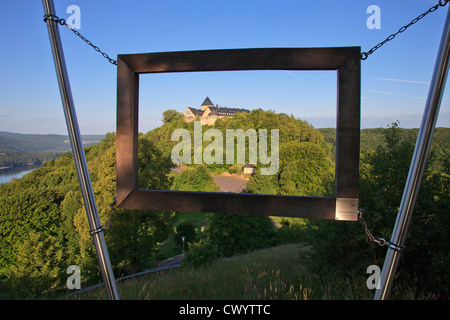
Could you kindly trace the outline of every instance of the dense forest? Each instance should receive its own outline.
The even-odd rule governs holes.
[[[60,135],[50,134],[46,135],[34,134],[22,134],[0,131],[0,168],[18,168],[32,166],[39,166],[45,162],[56,158],[65,152],[70,151],[70,144],[69,137],[65,135]],[[100,135],[82,135],[83,144],[87,146],[95,144],[102,140],[104,136]]]
[[[58,151],[42,151],[44,152],[36,151],[4,151],[0,153],[0,168],[3,169],[21,168],[26,167],[36,167],[41,165],[45,162],[50,160],[55,159],[63,153]]]
[[[22,178],[0,186],[0,297],[5,299],[43,296],[59,289],[65,289],[68,265],[79,265],[85,285],[100,281],[97,261],[71,153],[64,153],[56,159],[44,162],[42,166]],[[315,268],[331,268],[338,274],[352,271],[364,276],[366,267],[373,264],[382,265],[385,250],[369,240],[360,222],[342,222],[287,218],[276,218],[282,228],[276,228],[269,217],[241,216],[222,214],[209,214],[205,230],[190,230],[195,236],[189,239],[189,250],[186,254],[186,264],[197,265],[222,257],[279,244],[299,241],[312,244],[314,248],[311,260]],[[291,116],[270,111],[254,110],[248,114],[238,114],[232,118],[217,120],[212,127],[224,133],[226,129],[279,129],[279,171],[273,175],[261,175],[262,163],[257,163],[255,172],[247,184],[247,192],[267,194],[329,196],[334,191],[334,131],[330,129],[316,130],[308,123]],[[85,148],[87,160],[101,221],[112,226],[104,232],[114,270],[117,276],[149,269],[150,258],[156,255],[158,243],[177,235],[183,227],[189,230],[189,225],[176,226],[178,212],[139,210],[120,210],[111,205],[115,195],[115,133],[109,133],[100,143]],[[438,127],[411,225],[407,243],[408,251],[401,260],[402,276],[416,281],[421,288],[430,288],[441,298],[448,297],[449,218],[448,214],[450,169],[448,140],[450,130]],[[360,206],[365,212],[365,219],[375,235],[388,238],[391,234],[409,167],[417,131],[400,129],[395,122],[387,129],[376,129],[362,133],[360,172]],[[171,139],[174,129],[184,128],[193,134],[195,124],[184,122],[180,113],[168,109],[163,115],[163,125],[153,130],[139,135],[139,187],[145,189],[219,191],[211,175],[240,170],[240,166],[227,164],[211,164],[189,165],[178,175],[171,174],[171,151],[178,142]],[[203,141],[203,150],[211,142]],[[203,132],[210,127],[204,125]]]
[[[434,169],[439,171],[448,159],[450,152],[450,128],[439,127],[435,129],[433,136],[433,142],[431,147],[430,156],[431,157],[430,162]],[[381,146],[386,147],[386,142],[385,138],[386,128],[375,128],[373,129],[362,129],[360,135],[360,152],[363,154],[370,150],[376,150],[377,147]],[[332,128],[317,129],[323,134],[325,140],[332,145],[332,157],[334,157],[335,147],[335,129]],[[397,125],[396,130],[402,139],[416,139],[418,132],[418,128],[409,129],[401,128]]]

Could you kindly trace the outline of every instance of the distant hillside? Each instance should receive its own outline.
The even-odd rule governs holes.
[[[439,167],[443,165],[445,161],[448,161],[450,153],[450,128],[442,127],[435,128],[431,149],[431,153],[433,154],[436,164],[434,165]],[[377,146],[384,143],[384,136],[385,128],[374,128],[372,129],[362,129],[360,136],[360,150],[362,154],[368,150],[376,150]],[[332,154],[333,160],[335,153],[335,142],[336,138],[335,133],[336,132],[335,128],[323,128],[318,130],[323,134],[325,141],[332,145]],[[401,134],[405,137],[409,135],[414,139],[416,139],[419,129],[415,128],[411,129],[399,128]]]
[[[34,134],[23,134],[0,131],[0,169],[6,169],[31,166],[39,166],[44,162],[55,158],[65,152],[71,151],[71,147],[69,137],[64,135],[58,135],[50,134],[46,135]],[[82,141],[85,146],[96,144],[104,138],[104,135],[82,135]]]
[[[0,152],[7,151],[38,151],[42,152],[49,151],[70,151],[71,149],[69,138],[67,135],[62,135],[48,134],[44,135],[38,134],[23,134],[0,131]],[[91,145],[100,142],[104,137],[104,135],[83,135],[82,140],[84,145]]]

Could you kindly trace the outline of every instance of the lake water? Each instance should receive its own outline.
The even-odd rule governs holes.
[[[24,175],[36,169],[38,167],[35,167],[31,168],[17,168],[4,170],[0,170],[0,184],[4,183],[8,183],[10,181],[15,178],[19,179],[20,178]]]

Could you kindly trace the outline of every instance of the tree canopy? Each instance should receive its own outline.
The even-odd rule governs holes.
[[[63,286],[67,277],[66,268],[74,264],[83,269],[83,279],[90,283],[99,281],[100,275],[72,154],[65,153],[55,159],[44,162],[41,167],[12,182],[0,185],[0,287],[15,288],[20,295],[24,292],[23,283],[35,294]],[[381,264],[385,251],[371,244],[359,223],[341,223],[293,218],[279,219],[281,229],[274,228],[274,220],[268,217],[210,214],[205,231],[197,243],[190,246],[199,256],[204,254],[203,246],[214,251],[211,256],[227,256],[287,241],[309,241],[314,247],[313,256],[317,266],[342,266],[341,270],[358,266],[365,267],[371,264]],[[258,159],[255,172],[247,182],[246,193],[309,196],[332,196],[334,188],[334,132],[330,129],[317,130],[307,123],[290,115],[257,109],[249,113],[238,113],[232,118],[218,119],[213,126],[202,126],[202,134],[211,128],[219,130],[225,138],[227,129],[257,130],[257,141],[261,140],[260,129],[270,130],[266,141],[271,141],[271,129],[279,129],[279,166],[274,174],[264,175],[260,170],[268,165]],[[108,133],[100,143],[84,148],[102,225],[109,222],[112,227],[104,232],[114,270],[119,275],[146,269],[157,244],[173,236],[178,214],[170,211],[134,210],[117,209],[112,203],[116,192],[115,145],[115,133]],[[408,274],[419,275],[419,280],[444,292],[448,281],[447,260],[449,255],[448,238],[448,222],[450,162],[448,155],[448,130],[443,128],[436,133],[414,214],[407,244],[408,251],[401,263]],[[387,129],[378,129],[362,134],[360,170],[360,207],[365,209],[367,222],[373,233],[387,238],[391,233],[408,171],[417,132],[401,129],[395,124]],[[236,172],[236,166],[227,163],[186,164],[180,174],[172,173],[171,151],[178,142],[171,139],[174,129],[185,129],[194,136],[194,123],[186,123],[174,109],[163,113],[163,125],[139,136],[139,154],[138,185],[143,189],[217,192],[220,190],[211,176],[227,171]],[[201,149],[207,148],[211,142],[203,139]],[[249,158],[248,149],[250,141],[246,140],[246,162]],[[274,151],[269,143],[268,154]],[[233,158],[237,157],[235,146]]]

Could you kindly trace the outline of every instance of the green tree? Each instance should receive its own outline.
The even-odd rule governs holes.
[[[98,264],[81,195],[76,171],[72,155],[67,153],[54,160],[48,161],[40,168],[11,183],[0,186],[0,277],[6,278],[8,283],[17,287],[24,281],[34,281],[42,275],[41,279],[52,279],[69,265],[76,264],[81,268],[84,279],[90,281],[99,280]],[[120,210],[110,207],[116,191],[115,148],[115,134],[108,134],[99,144],[85,148],[85,152],[100,218],[104,225],[110,216],[112,224],[111,229],[104,231],[115,270],[126,265],[133,271],[143,267],[150,256],[156,243],[165,240],[171,232],[176,216],[174,212]],[[170,162],[147,136],[141,135],[139,139],[139,188],[169,189],[171,181],[166,177],[169,172]]]
[[[205,165],[197,165],[192,168],[188,168],[175,177],[172,185],[171,190],[186,191],[200,191],[211,192],[220,191],[220,187],[216,185],[213,178],[209,174]]]
[[[217,260],[220,256],[217,246],[213,244],[209,237],[202,237],[199,241],[195,242],[190,246],[190,250],[185,253],[185,257],[182,262],[182,265],[188,267],[196,267],[209,264]]]
[[[197,238],[197,233],[195,224],[191,222],[187,221],[179,224],[176,227],[176,232],[174,238],[175,243],[182,247],[184,241],[184,249],[187,250],[189,249],[191,244],[195,242]],[[184,240],[183,242],[183,238],[184,236]]]
[[[58,203],[61,201],[59,194],[53,190],[24,189],[26,190],[14,189],[15,185],[11,185],[13,193],[8,193],[0,195],[0,206],[2,213],[0,216],[0,239],[1,243],[0,248],[1,270],[3,274],[8,272],[9,267],[17,261],[17,249],[20,244],[27,239],[32,231],[48,235],[56,236],[60,220],[59,219]]]
[[[139,159],[138,180],[138,184],[141,189],[166,190],[170,189],[170,181],[167,176],[170,171],[171,161],[170,157],[166,156],[145,136],[141,135],[139,138],[138,161]]]
[[[406,241],[407,250],[402,255],[398,269],[401,276],[409,282],[416,278],[420,288],[427,288],[438,294],[442,298],[448,297],[448,285],[449,273],[444,265],[448,264],[449,250],[448,239],[450,234],[446,226],[450,223],[448,214],[449,198],[449,172],[432,172],[430,162],[425,171]],[[360,192],[360,208],[365,210],[364,217],[370,230],[374,235],[388,240],[392,233],[403,192],[414,148],[414,137],[402,136],[397,124],[396,123],[384,133],[385,144],[379,146],[375,152],[369,151],[361,157]],[[314,246],[313,257],[317,268],[325,267],[334,271],[347,273],[350,269],[360,275],[364,274],[367,267],[373,264],[382,267],[387,249],[370,242],[361,223],[326,221],[315,221],[310,223],[315,229],[311,234]]]
[[[167,124],[175,120],[181,119],[183,116],[183,114],[172,109],[170,109],[163,112],[163,118],[162,120],[164,124]]]
[[[271,246],[275,232],[273,225],[269,217],[261,216],[247,216],[231,214],[213,214],[209,217],[208,226],[205,232],[207,237],[209,237],[213,245],[217,247],[220,255],[225,257],[247,252]]]
[[[279,175],[262,175],[260,172],[260,166],[257,166],[255,174],[252,175],[250,179],[246,185],[247,192],[251,193],[262,194],[279,194],[279,185],[278,181]]]
[[[11,269],[11,275],[16,278],[26,277],[29,281],[28,285],[36,295],[62,284],[67,277],[65,273],[67,267],[65,264],[63,250],[61,244],[56,237],[45,235],[39,233],[31,232],[28,239],[22,242],[17,248],[17,260]]]
[[[148,210],[116,210],[111,217],[111,228],[107,233],[108,249],[112,260],[115,266],[121,270],[127,269],[130,273],[135,273],[148,267],[148,261],[152,254],[157,243],[166,239],[172,231],[172,226],[176,219],[176,214],[172,212]]]
[[[260,170],[261,166],[258,165],[255,173],[247,184],[247,191],[251,193],[268,194],[295,195],[300,196],[330,196],[333,192],[334,184],[334,168],[333,163],[329,160],[326,149],[319,145],[307,142],[298,143],[297,141],[283,143],[280,148],[280,166],[277,174],[273,175],[262,175]]]
[[[116,177],[115,162],[115,144],[106,150],[101,158],[101,163],[98,170],[98,178],[95,184],[98,201],[99,211],[103,220],[110,219],[111,228],[106,231],[106,239],[108,243],[109,251],[114,265],[121,269],[126,267],[132,274],[147,267],[147,262],[151,256],[157,243],[166,239],[172,231],[172,225],[176,218],[175,212],[147,210],[127,210],[112,208],[111,201],[115,194],[115,181]],[[138,152],[139,156],[138,183],[140,189],[169,189],[170,183],[166,175],[170,172],[170,164],[167,157],[163,157],[161,152],[142,134],[139,138],[139,147]]]
[[[60,208],[62,222],[61,227],[61,231],[64,241],[66,245],[67,255],[67,260],[72,262],[72,264],[81,265],[80,256],[80,245],[79,247],[80,238],[79,234],[78,234],[74,224],[74,220],[77,214],[83,206],[81,194],[79,190],[74,191],[70,190],[66,195],[61,203]]]
[[[280,152],[280,161],[281,163],[279,173],[279,193],[286,195],[313,196],[323,196],[330,193],[330,185],[333,179],[334,174],[333,165],[327,157],[327,153],[321,146],[310,143],[300,143],[293,141],[282,145]]]

